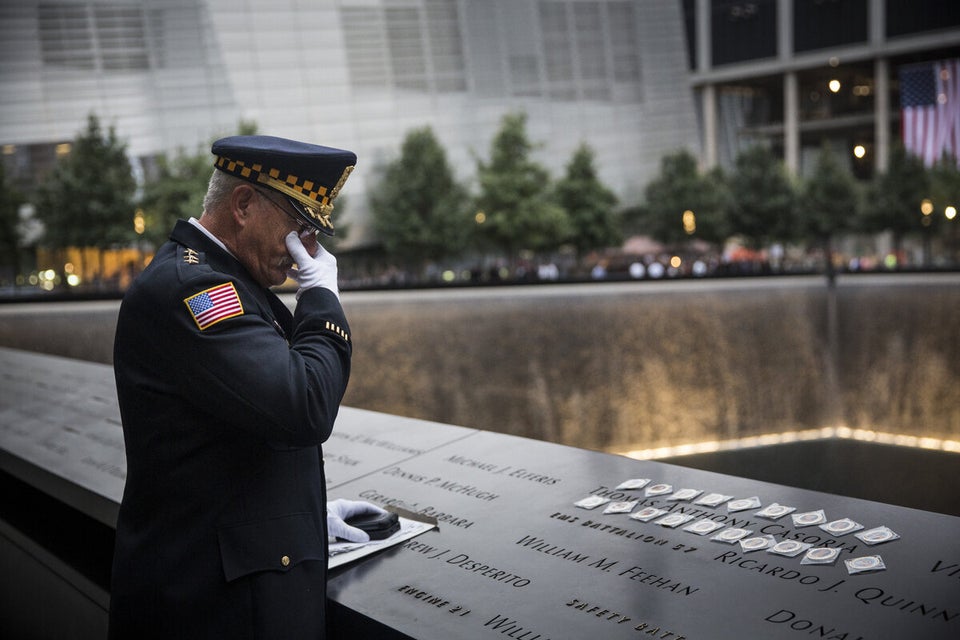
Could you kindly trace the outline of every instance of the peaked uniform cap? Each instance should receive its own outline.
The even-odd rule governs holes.
[[[216,169],[260,185],[268,187],[286,196],[301,218],[315,228],[328,236],[334,235],[334,227],[330,218],[334,201],[356,164],[356,155],[349,151],[270,136],[228,136],[213,143],[212,152],[216,157],[214,165]]]

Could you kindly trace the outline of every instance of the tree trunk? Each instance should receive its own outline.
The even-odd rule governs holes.
[[[828,235],[823,241],[825,265],[825,272],[828,288],[832,290],[835,286],[836,274],[834,267],[832,244],[832,238]]]

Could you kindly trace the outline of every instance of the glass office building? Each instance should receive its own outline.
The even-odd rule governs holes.
[[[661,155],[682,148],[700,152],[696,104],[690,88],[683,5],[675,0],[215,0],[20,0],[0,2],[0,141],[8,176],[27,184],[48,170],[93,113],[118,131],[139,171],[148,174],[155,156],[183,149],[192,153],[218,135],[235,133],[240,120],[256,122],[259,132],[356,150],[360,160],[349,183],[343,221],[352,227],[346,245],[375,244],[364,192],[377,179],[377,167],[395,158],[407,131],[431,125],[462,180],[474,177],[477,155],[483,159],[505,113],[526,112],[530,139],[540,144],[535,155],[557,178],[582,140],[595,150],[600,176],[626,205],[640,203],[644,185],[656,173]]]
[[[792,172],[804,174],[812,165],[825,139],[859,177],[864,180],[886,166],[891,146],[901,139],[900,74],[904,68],[960,58],[960,3],[941,0],[682,0],[693,89],[697,99],[704,164],[730,166],[738,151],[760,141],[777,149]],[[950,89],[939,97],[959,115],[960,102]],[[955,114],[952,126],[960,126]]]

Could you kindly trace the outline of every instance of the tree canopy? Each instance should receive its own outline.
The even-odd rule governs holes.
[[[929,197],[932,210],[928,215],[924,215],[921,224],[924,228],[935,229],[941,228],[948,224],[957,224],[956,211],[952,219],[948,217],[947,207],[960,207],[960,170],[954,157],[945,155],[930,171],[929,180]],[[915,213],[912,218],[916,219]]]
[[[726,216],[729,197],[726,189],[722,172],[716,170],[703,175],[699,171],[696,159],[687,149],[662,157],[660,172],[646,187],[646,206],[640,215],[637,230],[667,244],[678,244],[695,237],[711,243],[721,244],[728,234]]]
[[[839,163],[835,154],[825,143],[820,152],[812,174],[803,183],[800,198],[800,215],[798,221],[801,233],[821,246],[824,252],[824,266],[829,285],[834,285],[833,240],[838,233],[853,228],[860,213],[860,186],[850,171]]]
[[[534,156],[539,146],[528,137],[525,112],[504,114],[491,140],[486,159],[477,157],[473,193],[457,179],[444,149],[429,126],[408,131],[394,160],[382,166],[368,194],[374,229],[387,255],[409,267],[462,258],[479,249],[513,261],[527,250],[544,254],[571,245],[581,257],[592,250],[617,248],[626,233],[650,236],[674,249],[693,239],[719,247],[736,235],[754,249],[782,242],[817,244],[830,253],[832,238],[847,231],[892,232],[896,250],[908,234],[922,235],[926,251],[944,246],[957,254],[955,208],[960,202],[960,173],[951,157],[929,169],[899,146],[893,147],[888,169],[872,179],[868,198],[861,198],[863,186],[825,145],[808,179],[794,178],[768,145],[756,145],[739,153],[731,170],[700,170],[695,155],[683,149],[661,157],[659,173],[644,186],[644,199],[619,210],[616,195],[599,179],[594,150],[584,141],[576,148],[556,182]],[[176,219],[199,215],[213,165],[206,145],[157,157],[142,186],[140,200],[134,201],[136,185],[123,143],[112,126],[105,129],[93,114],[31,200],[44,232],[40,244],[49,248],[130,246],[138,239],[156,247],[163,242]],[[16,265],[22,245],[19,206],[24,200],[5,183],[0,172],[0,265]],[[255,134],[256,124],[240,122],[239,134]],[[337,221],[337,241],[342,242],[348,226]],[[341,215],[346,198],[340,198],[336,211]]]
[[[176,220],[201,216],[203,209],[203,201],[213,169],[213,159],[210,153],[211,142],[199,145],[191,154],[181,147],[172,157],[165,155],[158,156],[155,173],[145,180],[139,205],[144,219],[143,238],[156,247],[165,242]],[[237,135],[254,135],[257,131],[256,122],[241,120],[238,125]]]
[[[6,180],[4,166],[0,162],[0,266],[9,267],[11,274],[15,276],[19,270],[19,250],[21,242],[19,210],[24,201],[23,195]],[[5,278],[0,277],[0,282]],[[4,275],[0,271],[0,276]]]
[[[37,216],[44,225],[43,243],[57,248],[73,246],[104,249],[127,242],[133,234],[135,180],[126,153],[126,144],[120,141],[113,126],[104,131],[95,115],[89,115],[86,128],[73,141],[69,154],[60,159],[48,178],[38,190],[36,209]]]
[[[374,226],[388,253],[395,255],[410,263],[420,263],[458,254],[466,248],[474,224],[469,208],[469,200],[466,188],[457,182],[444,150],[429,126],[408,132],[402,144],[400,156],[384,167],[381,180],[370,192],[370,203],[374,218]]]
[[[209,148],[202,148],[190,155],[181,148],[172,159],[167,156],[160,156],[157,161],[156,174],[145,182],[140,204],[144,219],[143,237],[154,246],[158,246],[166,240],[176,220],[200,216],[203,210],[203,200],[213,168]]]
[[[771,242],[788,240],[796,236],[795,219],[795,190],[782,161],[767,146],[755,145],[741,152],[736,158],[734,170],[730,176],[728,183],[732,199],[727,223],[732,231],[745,239],[750,246],[757,248]]]
[[[622,240],[621,224],[615,210],[617,199],[613,192],[599,180],[594,163],[594,152],[586,143],[582,143],[574,153],[566,168],[566,173],[555,186],[557,203],[561,206],[569,217],[573,234],[568,241],[577,249],[578,256],[586,252],[619,244]]]
[[[801,214],[798,221],[802,232],[808,237],[820,240],[828,240],[837,234],[852,228],[859,214],[860,206],[860,188],[856,180],[848,169],[840,164],[834,152],[825,145],[820,152],[812,174],[803,183],[801,194]]]
[[[893,234],[895,249],[899,249],[903,238],[907,234],[918,229],[921,225],[921,209],[923,201],[930,197],[930,176],[921,159],[914,155],[908,153],[902,145],[896,145],[891,151],[887,170],[876,174],[869,188],[870,196],[864,203],[858,226],[863,230],[869,232],[889,231]]]
[[[531,158],[534,146],[527,136],[525,113],[504,115],[500,127],[491,144],[489,161],[477,160],[479,192],[476,202],[481,234],[495,245],[503,249],[509,257],[515,257],[520,249],[539,251],[556,248],[571,235],[571,223],[566,213],[551,197],[550,177],[547,170]]]

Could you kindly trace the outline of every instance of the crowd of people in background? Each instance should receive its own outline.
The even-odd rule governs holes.
[[[591,253],[578,260],[570,254],[545,257],[525,257],[510,261],[503,258],[479,258],[473,261],[447,265],[431,263],[420,269],[406,268],[395,265],[363,265],[355,263],[348,256],[341,260],[341,282],[344,289],[364,289],[525,284],[546,284],[562,282],[582,282],[653,281],[668,279],[818,274],[824,272],[824,256],[821,250],[793,251],[777,245],[758,251],[734,244],[721,253],[708,249],[700,251],[669,251],[663,248],[643,253],[634,253],[618,249]],[[833,258],[835,271],[848,273],[951,269],[950,264],[925,265],[919,255],[893,250],[884,253],[860,255],[838,252]]]

